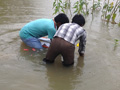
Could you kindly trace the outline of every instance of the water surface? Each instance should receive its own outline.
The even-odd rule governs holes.
[[[0,57],[0,89],[3,90],[119,90],[120,86],[120,69],[119,71],[120,65],[120,41],[117,46],[116,48],[114,40],[115,38],[120,40],[120,29],[117,25],[109,24],[108,25],[99,18],[100,14],[99,13],[95,13],[93,19],[91,15],[89,15],[86,19],[86,25],[83,27],[86,29],[87,33],[87,40],[85,57],[84,58],[80,57],[77,51],[79,47],[76,47],[75,56],[75,64],[71,67],[67,68],[62,66],[61,61],[61,56],[58,56],[54,64],[50,65],[46,65],[46,64],[42,62],[42,60],[45,56],[47,49],[44,49],[44,50],[40,52],[35,51],[37,52],[32,51],[32,49],[23,44],[19,37],[19,30],[28,22],[41,18],[52,18],[54,17],[52,8],[52,0],[49,1],[47,0],[0,0],[0,50],[1,48]],[[29,51],[24,51],[25,48],[29,49]]]

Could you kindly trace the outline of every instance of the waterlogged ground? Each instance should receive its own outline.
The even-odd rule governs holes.
[[[83,27],[86,29],[87,33],[87,41],[85,57],[84,58],[80,57],[77,51],[78,47],[76,47],[75,56],[75,63],[73,67],[71,67],[67,68],[62,66],[61,61],[61,56],[58,56],[55,63],[51,65],[46,65],[46,64],[42,62],[42,60],[45,56],[47,49],[45,49],[42,51],[34,51],[30,48],[24,45],[21,41],[19,37],[19,32],[20,28],[24,26],[27,22],[40,18],[44,17],[47,18],[53,18],[52,13],[52,0],[49,4],[47,0],[28,0],[30,1],[22,0],[2,0],[0,4],[0,51],[0,90],[119,90],[120,88],[120,77],[119,79],[120,73],[120,43],[119,41],[116,47],[115,46],[114,38],[120,40],[120,28],[116,25],[108,24],[108,25],[99,18],[100,14],[99,13],[95,13],[93,17],[93,19],[91,15],[87,17],[86,18],[86,25]],[[24,49],[29,49],[29,51],[25,51]]]

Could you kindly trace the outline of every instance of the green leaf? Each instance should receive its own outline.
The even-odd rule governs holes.
[[[119,21],[118,26],[120,26],[120,22]]]
[[[76,5],[72,8],[77,8],[77,5]]]
[[[66,12],[62,9],[61,11],[64,13]]]
[[[62,2],[62,0],[58,0],[60,1],[61,4]]]
[[[74,5],[78,5],[78,1],[74,3]]]
[[[58,5],[59,8],[61,6],[59,2]]]
[[[53,3],[53,9],[56,5],[56,2]]]
[[[120,41],[118,39],[114,39],[116,43],[117,42]]]
[[[115,12],[112,17],[113,20],[115,20],[116,16]]]
[[[108,4],[105,4],[103,7],[103,9],[106,9],[108,6]]]
[[[110,20],[110,14],[105,17],[107,18],[105,19]]]
[[[76,13],[78,12],[78,9],[77,9],[73,12]]]

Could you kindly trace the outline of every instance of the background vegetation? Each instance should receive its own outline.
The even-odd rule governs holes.
[[[109,23],[109,22],[113,24],[118,24],[120,27],[120,0],[75,0],[75,2],[73,3],[71,3],[71,0],[54,0],[53,5],[54,12],[53,14],[59,13],[63,12],[61,13],[65,13],[68,14],[68,12],[71,18],[73,14],[82,14],[86,15],[86,16],[90,14],[94,14],[95,11],[97,11],[101,12],[101,19],[104,21]]]
[[[119,27],[120,25],[120,0],[75,0],[73,4],[73,2],[70,1],[72,0],[54,0],[53,5],[54,12],[53,14],[61,13],[61,12],[66,14],[71,17],[69,18],[71,19],[74,13],[75,14],[82,14],[86,16],[89,16],[87,15],[92,14],[93,17],[95,12],[97,12],[95,11],[100,12],[101,16],[101,20],[105,21],[105,22],[114,24],[118,24]],[[117,47],[119,39],[114,39],[114,44],[115,48]]]

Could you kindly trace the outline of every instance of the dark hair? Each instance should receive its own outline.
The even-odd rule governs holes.
[[[85,17],[84,19],[83,15],[79,14],[76,14],[72,19],[72,23],[76,23],[80,25],[80,26],[84,26],[85,22]]]
[[[57,24],[58,22],[62,24],[67,23],[69,23],[69,19],[68,18],[64,13],[61,13],[57,15],[54,19]]]

